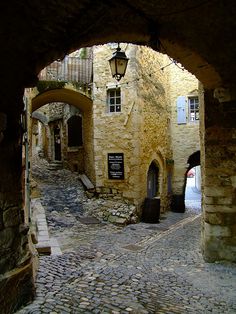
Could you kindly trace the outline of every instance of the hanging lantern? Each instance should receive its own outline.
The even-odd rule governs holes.
[[[126,57],[125,52],[122,51],[118,43],[118,47],[117,49],[113,54],[112,58],[110,59],[109,60],[112,76],[113,77],[118,81],[123,77],[124,77],[129,59]]]

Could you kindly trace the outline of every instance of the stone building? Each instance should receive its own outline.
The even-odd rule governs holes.
[[[162,211],[169,209],[171,199],[174,194],[185,196],[183,192],[186,173],[186,167],[188,156],[199,149],[199,109],[197,105],[197,112],[190,112],[190,107],[184,103],[184,111],[178,112],[179,99],[193,100],[198,103],[198,81],[189,73],[178,66],[166,56],[155,52],[149,48],[122,43],[121,47],[130,59],[125,78],[118,82],[111,77],[108,60],[118,45],[112,43],[105,46],[96,46],[92,48],[93,79],[90,83],[92,103],[92,118],[89,124],[84,122],[88,116],[76,107],[63,103],[53,103],[47,104],[32,113],[34,120],[34,125],[38,124],[38,130],[33,137],[33,144],[38,144],[40,156],[45,156],[51,163],[51,168],[62,166],[87,175],[94,185],[96,194],[101,196],[127,200],[136,205],[141,217],[145,198],[156,199],[156,207],[160,206]],[[86,166],[88,160],[93,160],[90,166]],[[45,90],[41,96],[49,90]],[[69,61],[71,56],[66,57]]]
[[[172,67],[168,67],[166,70],[168,74],[168,85],[169,97],[171,105],[171,118],[170,116],[171,132],[172,158],[174,163],[173,167],[171,185],[172,183],[173,202],[173,207],[178,206],[180,210],[184,210],[184,201],[187,171],[192,168],[200,165],[200,147],[199,120],[200,118],[199,113],[200,107],[199,101],[198,82],[194,76],[187,72],[179,65]],[[199,182],[200,173],[197,171],[196,180],[197,180],[196,184],[199,190],[201,189]]]
[[[32,88],[36,86],[39,72],[49,64],[82,47],[104,44],[110,42],[125,42],[146,45],[157,51],[167,54],[179,62],[201,82],[200,97],[200,146],[202,177],[202,252],[205,260],[210,262],[222,260],[236,261],[236,237],[235,233],[236,217],[235,194],[236,190],[235,125],[235,107],[236,65],[235,60],[236,2],[231,0],[215,3],[211,1],[198,2],[191,0],[187,3],[176,0],[174,8],[171,1],[137,1],[133,2],[121,1],[116,6],[106,1],[94,1],[92,5],[86,1],[46,1],[26,3],[12,0],[10,4],[3,3],[1,13],[1,35],[2,48],[0,53],[1,83],[0,122],[0,189],[0,201],[1,277],[0,281],[1,309],[6,313],[12,312],[20,306],[31,300],[34,294],[34,256],[29,245],[28,227],[22,193],[23,182],[22,177],[24,166],[22,162],[22,134],[24,130],[20,122],[24,109],[23,97],[25,88]],[[73,90],[61,93],[60,101],[77,105]],[[91,101],[83,95],[78,96],[84,105],[81,109],[89,113],[92,106]],[[49,93],[53,102],[59,101],[55,94]],[[37,107],[42,98],[38,98],[35,107]],[[89,166],[93,162],[88,160]]]

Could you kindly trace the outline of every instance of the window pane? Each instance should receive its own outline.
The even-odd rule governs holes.
[[[118,105],[116,107],[116,112],[121,112],[121,107],[122,106]]]
[[[119,97],[117,98],[116,99],[116,103],[119,104],[121,103],[121,98]]]
[[[120,88],[116,88],[118,89],[112,89],[108,90],[107,95],[108,98],[109,112],[121,112],[121,92]]]
[[[110,97],[115,97],[115,91],[114,90],[111,90],[109,91]]]
[[[116,90],[116,96],[120,96],[120,89],[118,90]]]
[[[199,120],[199,102],[198,97],[192,97],[190,98],[189,99],[189,121],[192,122]]]
[[[192,98],[189,99],[190,105],[194,104],[194,99]]]
[[[115,106],[110,106],[110,112],[115,112]]]

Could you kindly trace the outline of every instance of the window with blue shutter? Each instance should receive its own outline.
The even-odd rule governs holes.
[[[180,124],[186,124],[186,97],[184,96],[179,96],[177,99],[177,123]]]

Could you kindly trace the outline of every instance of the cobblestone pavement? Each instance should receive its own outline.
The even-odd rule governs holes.
[[[195,209],[193,203],[187,204],[188,210],[185,214],[170,212],[162,216],[159,224],[150,224],[140,223],[121,227],[106,223],[88,224],[83,221],[88,203],[96,206],[87,199],[76,177],[62,175],[54,173],[53,180],[41,181],[42,196],[41,201],[45,207],[51,236],[57,239],[63,255],[40,256],[40,266],[37,281],[37,295],[33,303],[20,310],[17,314],[41,313],[60,314],[73,313],[108,313],[119,314],[134,313],[138,314],[153,313],[163,313],[167,314],[176,313],[236,313],[236,268],[234,264],[226,263],[215,263],[209,264],[204,262],[200,250],[200,204]]]

